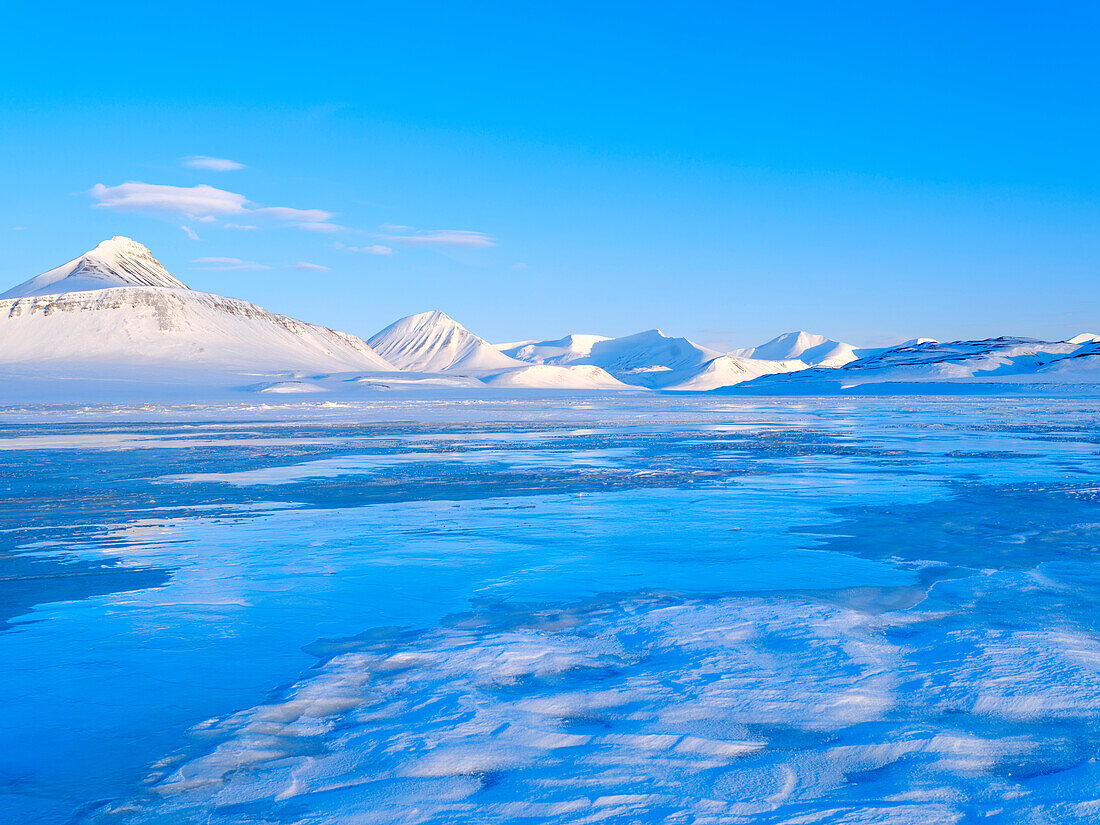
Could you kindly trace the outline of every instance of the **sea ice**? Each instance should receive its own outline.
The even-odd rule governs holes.
[[[1100,815],[1097,743],[1100,739],[1100,576],[1094,564],[1100,521],[1098,402],[1087,399],[732,400],[619,395],[561,404],[544,398],[393,400],[328,405],[292,397],[274,405],[12,408],[1,411],[0,594],[7,622],[0,643],[8,675],[0,684],[0,803],[7,822],[145,823],[656,822],[1096,822]]]

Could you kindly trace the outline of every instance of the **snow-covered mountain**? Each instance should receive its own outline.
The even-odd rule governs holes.
[[[752,349],[748,354],[751,358],[773,361],[798,360],[810,366],[838,367],[856,360],[858,356],[854,347],[848,344],[804,331],[786,333]]]
[[[182,385],[216,376],[218,386],[270,393],[355,393],[420,388],[472,391],[488,387],[587,390],[651,389],[705,391],[738,385],[753,393],[830,392],[867,384],[1100,383],[1100,335],[1085,333],[1059,343],[1009,337],[944,343],[922,338],[885,348],[860,348],[806,332],[790,332],[752,349],[725,354],[655,329],[620,338],[575,334],[551,341],[527,341],[494,347],[439,310],[402,318],[366,341],[348,334],[272,313],[247,301],[194,291],[170,274],[144,246],[128,238],[114,237],[79,257],[8,290],[0,299],[0,363],[9,386],[33,379],[50,387],[74,386],[94,373],[101,385],[170,382]]]
[[[152,255],[148,249],[130,238],[117,236],[102,242],[92,250],[69,262],[26,281],[0,295],[0,299],[48,295],[131,286],[188,289],[185,285],[170,274]]]
[[[764,391],[792,392],[811,385],[822,390],[842,390],[866,384],[897,383],[1066,383],[1093,383],[1100,379],[1100,336],[1085,334],[1066,341],[1052,342],[1013,337],[942,343],[928,341],[879,350],[839,368],[825,369],[819,367],[783,375],[769,375],[754,380],[740,388],[755,392]]]
[[[484,371],[523,367],[528,364],[505,355],[441,311],[437,310],[408,316],[395,322],[368,339],[367,343],[380,355],[399,369],[426,372],[438,372],[459,370]]]
[[[0,301],[0,363],[81,362],[177,365],[181,367],[226,370],[394,370],[358,337],[272,313],[249,302],[191,290],[168,273],[144,246],[127,238],[115,237],[75,260],[9,290]]]
[[[699,345],[685,338],[667,336],[657,328],[628,336],[601,340],[592,343],[588,356],[576,359],[573,363],[598,365],[623,383],[652,388],[662,388],[683,382],[693,376],[708,362],[723,354]]]
[[[571,334],[557,340],[537,342],[522,342],[498,347],[504,354],[516,359],[533,364],[563,365],[577,362],[590,356],[592,347],[596,344],[610,339],[604,336],[585,334]]]

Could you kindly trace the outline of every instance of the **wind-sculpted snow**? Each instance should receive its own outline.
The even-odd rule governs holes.
[[[1100,521],[1100,402],[1086,398],[777,400],[619,393],[604,397],[396,398],[337,404],[308,400],[217,406],[0,409],[0,603],[16,605],[0,642],[8,676],[0,682],[0,808],[10,822],[246,824],[600,822],[1090,823],[1100,818],[1100,574],[1095,563]]]

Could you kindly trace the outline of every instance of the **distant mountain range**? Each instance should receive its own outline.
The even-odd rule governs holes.
[[[944,343],[920,338],[887,348],[864,348],[802,331],[786,333],[751,349],[721,352],[654,329],[618,338],[579,333],[548,341],[525,341],[493,346],[438,309],[399,319],[367,340],[270,312],[246,301],[194,291],[170,274],[142,244],[117,236],[61,266],[32,278],[0,295],[0,363],[33,373],[36,365],[49,367],[49,375],[85,374],[94,366],[103,371],[154,367],[158,375],[199,368],[250,380],[244,387],[267,392],[318,393],[410,388],[474,390],[487,387],[520,389],[721,391],[777,394],[860,391],[873,384],[915,388],[965,384],[1100,384],[1100,335],[1083,334],[1062,342],[1009,338]]]
[[[945,391],[955,384],[987,384],[1009,385],[1032,384],[1100,384],[1100,335],[1082,334],[1063,342],[1051,342],[1015,337],[941,343],[925,339],[879,350],[868,351],[866,355],[839,368],[827,369],[819,367],[759,379],[738,390],[766,393],[869,391],[873,386],[929,390],[934,385]]]

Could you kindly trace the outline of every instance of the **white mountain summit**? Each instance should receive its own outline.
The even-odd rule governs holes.
[[[59,294],[80,291],[88,291],[127,286],[156,287],[176,289],[189,289],[174,277],[155,259],[147,248],[130,238],[116,236],[102,242],[92,250],[69,262],[26,281],[0,295],[0,299]]]
[[[780,361],[797,359],[810,366],[839,367],[856,360],[859,356],[852,345],[803,331],[796,331],[783,334],[751,350],[749,354],[751,358],[773,361]]]
[[[167,272],[145,247],[129,238],[115,237],[69,263],[22,283],[0,297],[0,364],[52,363],[146,364],[217,370],[315,370],[319,371],[394,370],[358,337],[277,314],[245,301],[191,290]]]

